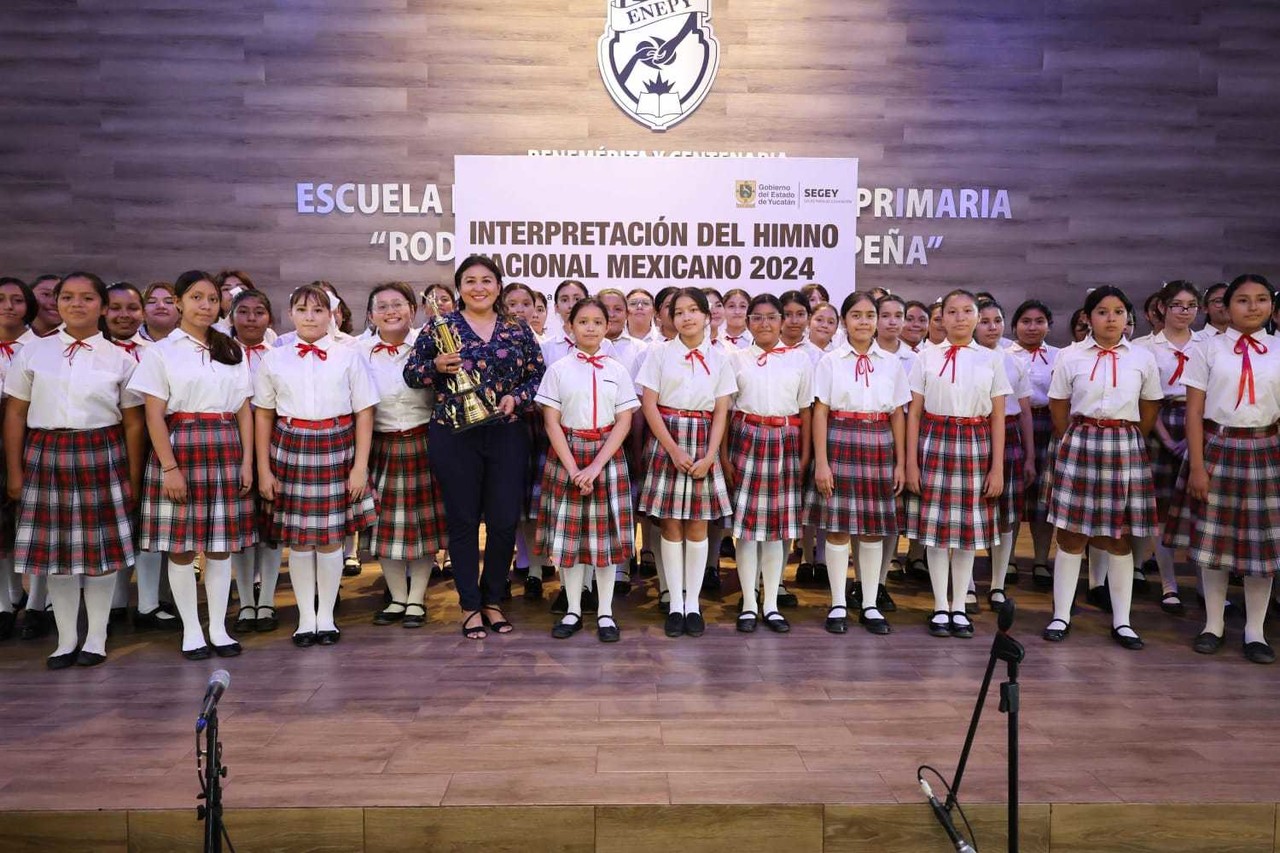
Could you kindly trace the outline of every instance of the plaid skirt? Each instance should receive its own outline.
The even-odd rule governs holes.
[[[733,416],[729,425],[729,455],[738,477],[737,486],[730,498],[733,512],[732,535],[737,538],[769,542],[800,537],[802,525],[802,476],[798,466],[800,454],[799,426],[773,427],[747,423],[742,417]]]
[[[539,511],[541,500],[543,475],[550,452],[550,445],[541,411],[536,408],[526,419],[531,435],[530,452],[528,461],[527,488],[524,503],[524,519],[530,521],[536,521],[539,517]]]
[[[989,547],[1000,540],[996,524],[997,501],[985,499],[982,494],[985,480],[990,467],[991,444],[989,422],[966,424],[950,420],[941,421],[926,417],[921,428],[918,451],[921,476],[921,493],[918,501],[908,501],[907,536],[929,547],[952,548],[974,550]]]
[[[1052,454],[1050,450],[1053,434],[1053,426],[1049,408],[1045,406],[1032,408],[1033,432],[1033,442],[1035,450],[1036,478],[1033,482],[1024,484],[1024,492],[1023,521],[1047,522],[1047,499],[1042,496],[1043,490],[1042,486]]]
[[[1151,536],[1156,532],[1156,508],[1149,461],[1144,442],[1136,426],[1105,428],[1083,422],[1073,422],[1057,445],[1053,460],[1045,479],[1049,505],[1048,521],[1056,527],[1091,537]]]
[[[378,517],[370,531],[367,545],[370,554],[383,559],[412,561],[432,557],[448,544],[442,498],[429,466],[427,425],[415,429],[402,433],[374,433],[370,453],[370,482],[381,500]]]
[[[1273,576],[1280,559],[1280,435],[1266,435],[1264,430],[1232,431],[1224,435],[1209,431],[1205,449],[1205,463],[1209,476],[1208,500],[1198,501],[1187,496],[1185,488],[1190,466],[1185,463],[1179,476],[1164,535],[1164,543],[1171,547],[1187,547],[1189,560],[1199,566],[1226,569],[1240,575]]]
[[[540,490],[543,497],[537,523],[537,549],[560,568],[579,564],[594,566],[612,566],[626,562],[634,554],[635,519],[632,508],[629,471],[624,453],[619,449],[597,477],[590,494],[585,494],[573,483],[559,457],[553,453],[547,461]],[[566,438],[579,470],[591,464],[603,447],[607,437],[589,438],[567,431]]]
[[[720,461],[716,460],[706,477],[698,480],[677,469],[664,447],[651,435],[648,440],[644,460],[645,478],[639,502],[639,513],[658,519],[701,520],[719,519],[732,512]],[[663,413],[664,422],[676,444],[696,460],[707,453],[711,424],[710,417],[705,418]]]
[[[257,542],[253,499],[251,495],[240,496],[242,449],[238,425],[233,417],[227,420],[176,420],[170,427],[169,436],[176,462],[187,483],[188,496],[185,504],[176,504],[163,495],[163,475],[158,458],[152,452],[146,468],[140,514],[139,549],[156,552],[237,552]]]
[[[896,532],[902,527],[901,502],[894,496],[893,477],[895,462],[895,445],[889,421],[877,422],[832,419],[828,423],[827,443],[829,463],[834,481],[834,490],[831,498],[823,498],[811,481],[807,490],[805,523],[826,531],[846,533],[856,536],[887,536]]]
[[[271,470],[277,481],[277,492],[273,507],[272,528],[273,540],[290,547],[330,544],[373,525],[377,519],[377,495],[372,483],[361,500],[353,503],[348,496],[348,477],[354,460],[355,430],[353,422],[325,429],[309,429],[286,425],[283,418],[277,418],[270,446]]]
[[[1022,443],[1021,426],[1019,420],[1015,417],[1005,419],[1004,470],[1004,484],[997,513],[998,530],[1003,531],[1010,531],[1015,529],[1021,520],[1024,507],[1024,479],[1023,470],[1025,459],[1025,450]]]
[[[1172,453],[1165,447],[1153,430],[1147,439],[1148,454],[1151,460],[1153,484],[1158,505],[1166,507],[1172,502],[1184,457]],[[1186,438],[1186,409],[1185,402],[1181,400],[1175,402],[1166,400],[1160,411],[1160,419],[1173,441],[1180,441]]]
[[[135,551],[128,507],[132,499],[122,427],[118,425],[94,430],[27,430],[24,454],[24,478],[14,548],[15,571],[31,575],[74,575],[103,576],[135,563]]]

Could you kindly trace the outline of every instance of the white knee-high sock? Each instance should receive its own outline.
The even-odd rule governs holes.
[[[952,551],[950,564],[951,570],[952,593],[951,612],[965,613],[965,601],[966,595],[969,591],[973,576],[973,568],[975,557],[975,551],[970,549],[961,549],[957,548]]]
[[[1264,624],[1270,601],[1273,580],[1272,576],[1245,576],[1243,580],[1246,616],[1246,623],[1244,631],[1244,643],[1265,642]]]
[[[163,554],[159,552],[138,552],[136,556],[135,571],[137,582],[138,612],[143,614],[152,613],[159,607],[160,599],[160,584],[163,565]]]
[[[759,562],[763,588],[762,613],[778,612],[778,599],[779,587],[785,566],[785,543],[780,540],[759,543]]]
[[[23,586],[22,575],[16,573],[13,568],[13,558],[5,558],[8,560],[9,572],[3,576],[7,585],[8,597],[14,608],[22,597],[24,591]]]
[[[350,534],[345,537],[342,551],[344,558],[357,556],[358,546],[358,534]]]
[[[1226,570],[1201,567],[1201,573],[1203,594],[1205,598],[1206,620],[1205,631],[1220,637],[1224,637],[1225,625],[1225,605],[1227,597],[1229,578]]]
[[[880,584],[883,586],[887,584],[888,576],[891,568],[891,564],[896,552],[898,540],[897,534],[892,534],[884,537],[882,541],[882,554],[880,576]]]
[[[583,580],[588,568],[585,564],[578,563],[573,565],[561,567],[562,582],[568,602],[567,612],[576,616],[581,620],[582,608]]]
[[[616,579],[615,568],[611,566],[598,566],[594,568],[594,572],[598,594],[597,622],[601,618],[612,618],[612,601]]]
[[[79,644],[78,625],[81,592],[79,576],[69,575],[55,575],[49,577],[48,589],[50,598],[54,606],[54,617],[58,632],[58,642],[53,656],[68,654],[76,650]]]
[[[831,607],[847,607],[847,580],[849,560],[853,542],[838,544],[827,542],[828,568],[828,578],[831,597]]]
[[[1053,570],[1053,587],[1054,609],[1053,618],[1071,624],[1071,609],[1075,596],[1083,555],[1068,553],[1060,547],[1057,552]]]
[[[949,611],[948,596],[948,580],[950,569],[950,554],[947,548],[926,547],[926,558],[934,600],[934,611]],[[959,592],[963,596],[964,589]],[[960,609],[963,610],[963,601]]]
[[[105,654],[108,624],[112,599],[114,593],[116,580],[113,574],[94,577],[85,576],[82,578],[84,599],[87,618],[87,628],[82,650],[90,653]]]
[[[737,565],[737,571],[743,596],[742,613],[758,613],[757,589],[759,584],[759,542],[737,537],[735,547],[735,558]]]
[[[208,632],[210,640],[214,645],[224,646],[234,642],[226,630],[225,623],[229,600],[232,577],[231,561],[229,557],[221,559],[205,559],[204,580],[208,618]]]
[[[992,578],[990,590],[1004,590],[1006,578],[1016,539],[1016,526],[1014,530],[1001,532],[1000,542],[992,547],[991,551],[992,565]]]
[[[431,559],[418,559],[410,562],[408,568],[408,587],[406,604],[425,605],[425,600],[429,584]]]
[[[256,549],[258,558],[257,562],[260,581],[260,587],[256,603],[257,607],[275,607],[275,599],[282,558],[282,548],[264,545],[258,545]]]
[[[380,564],[384,578],[392,599],[386,610],[393,613],[402,612],[407,601],[408,591],[407,562],[402,560],[381,559]]]
[[[341,581],[343,565],[343,554],[339,549],[328,553],[316,551],[316,581],[318,596],[316,615],[316,631],[335,631],[334,611]]]
[[[12,596],[12,582],[15,576],[14,569],[14,562],[12,557],[2,557],[0,561],[0,613],[14,613],[14,603],[17,599]]]
[[[234,553],[230,556],[240,608],[256,608],[256,595],[254,589],[254,582],[256,574],[256,550],[255,546],[249,546],[239,552]]]
[[[289,562],[289,571],[291,583],[297,602],[299,621],[296,633],[315,633],[317,629],[317,614],[316,605],[317,575],[316,552],[291,550]]]
[[[686,615],[700,612],[700,603],[699,598],[706,572],[706,559],[708,548],[708,543],[705,539],[700,541],[684,540],[683,580],[685,593],[684,598],[684,611]]]
[[[684,540],[671,541],[662,536],[659,543],[661,576],[666,579],[666,589],[670,597],[670,613],[684,613]]]
[[[1108,576],[1108,566],[1110,555],[1105,550],[1091,546],[1087,550],[1089,566],[1089,588],[1095,588],[1104,584]]]
[[[880,585],[879,571],[871,569],[863,573],[861,582],[862,596],[860,607],[864,610],[875,607]],[[880,565],[884,548],[883,540],[869,541],[858,541],[859,562],[860,566],[875,567]],[[828,544],[829,551],[835,547]]]
[[[183,651],[191,651],[206,645],[205,638],[199,619],[198,610],[198,601],[194,563],[180,564],[171,558],[168,567],[169,584],[175,607],[182,622],[184,633],[182,647]]]
[[[1134,560],[1132,550],[1123,555],[1107,554],[1107,580],[1112,608],[1113,627],[1117,628],[1129,624],[1133,587]]]
[[[28,601],[26,609],[36,612],[42,612],[47,608],[48,602],[48,577],[43,575],[29,575]]]
[[[1160,574],[1162,586],[1162,593],[1175,593],[1179,590],[1173,550],[1157,540],[1155,544],[1154,551]]]
[[[114,575],[115,582],[111,604],[111,608],[127,608],[130,596],[130,591],[133,574],[133,567],[127,566],[118,570]]]

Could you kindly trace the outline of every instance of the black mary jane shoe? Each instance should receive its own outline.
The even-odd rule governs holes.
[[[969,639],[974,636],[975,630],[973,623],[964,612],[952,612],[951,617],[950,634],[954,637],[964,639]]]
[[[1011,560],[1006,573],[1005,581],[1006,585],[1017,585],[1019,581],[1019,571],[1017,565]]]
[[[362,571],[362,564],[357,556],[351,556],[344,560],[342,575],[345,577],[355,577],[360,575]]]
[[[1042,563],[1037,563],[1033,565],[1032,574],[1033,585],[1039,589],[1051,589],[1053,585],[1053,576],[1051,568],[1048,564]]]
[[[22,624],[18,634],[22,640],[31,640],[43,638],[50,633],[52,626],[51,612],[39,611],[28,609],[23,612]]]
[[[609,620],[608,624],[601,625],[599,618],[597,621],[597,636],[599,641],[603,643],[615,643],[620,641],[620,629],[616,622],[612,617],[600,617]]]
[[[797,568],[795,576],[795,583],[799,586],[813,585],[814,581],[814,564],[809,562],[801,562]]]
[[[743,612],[738,615],[736,622],[736,630],[741,633],[753,633],[757,630],[758,624],[758,619],[756,613],[752,612]]]
[[[182,654],[185,659],[192,661],[201,661],[209,659],[212,655],[212,651],[208,645],[204,645],[190,650],[182,650]]]
[[[1129,636],[1121,633],[1121,629],[1125,629],[1134,630],[1128,625],[1124,625],[1112,629],[1111,635],[1117,644],[1126,649],[1131,650],[1138,650],[1143,649],[1145,645],[1141,638],[1137,636]]]
[[[873,607],[861,609],[859,615],[859,623],[870,633],[874,635],[887,635],[891,633],[892,629],[887,620],[879,613],[879,608]],[[876,613],[876,616],[867,615],[872,612]]]
[[[632,582],[628,579],[616,580],[613,593],[613,598],[624,598],[629,595],[632,589]]]
[[[240,643],[233,641],[232,643],[221,645],[213,644],[214,653],[221,658],[229,658],[241,656],[242,651],[242,647]]]
[[[163,607],[158,607],[148,613],[134,612],[133,623],[135,630],[149,630],[178,631],[182,629],[181,619],[168,613]],[[161,614],[169,615],[169,618],[162,618]]]
[[[292,635],[292,641],[295,646],[299,648],[309,648],[315,646],[317,641],[317,636],[315,632],[301,632]]]
[[[829,610],[824,623],[824,628],[828,633],[837,634],[843,634],[847,633],[848,627],[848,609],[844,606],[833,606]],[[839,611],[841,615],[835,615]]]
[[[373,618],[372,623],[378,626],[384,626],[393,624],[402,621],[405,615],[406,604],[402,602],[396,602],[392,601],[388,608],[378,612]],[[398,607],[401,609],[393,611],[389,609],[391,607]]]
[[[1161,609],[1166,613],[1173,615],[1183,615],[1185,612],[1185,606],[1177,592],[1170,592],[1163,594],[1160,604]]]
[[[993,589],[988,592],[987,596],[990,609],[994,612],[999,612],[1007,600],[1007,596],[1003,589]]]
[[[787,590],[784,586],[780,586],[777,601],[779,607],[788,608],[794,608],[798,607],[798,597],[793,593]]]
[[[1274,650],[1265,642],[1253,642],[1244,644],[1243,649],[1243,654],[1247,661],[1257,664],[1271,664],[1275,662],[1276,658]]]
[[[257,608],[257,617],[254,623],[254,630],[259,633],[269,633],[277,630],[279,626],[275,608],[270,606],[261,606]],[[262,615],[264,611],[267,611],[267,616]]]
[[[598,612],[598,595],[594,588],[592,589],[584,589],[581,599],[581,608],[583,613],[587,613],[594,614]]]
[[[92,667],[97,666],[105,662],[107,658],[106,654],[88,652],[81,650],[78,654],[75,661],[76,666],[81,667]]]
[[[720,591],[722,588],[722,582],[719,569],[718,564],[708,568],[704,578],[703,589],[707,591]]]
[[[541,578],[537,577],[526,577],[522,596],[525,601],[540,601],[543,596],[543,582]]]
[[[256,615],[257,611],[255,607],[251,606],[242,606],[239,610],[233,628],[237,633],[248,633],[255,630],[257,619]]]
[[[424,605],[414,603],[406,604],[401,623],[402,627],[406,629],[415,629],[423,627],[427,620],[427,613]],[[419,613],[411,612],[411,608],[422,612]]]
[[[664,625],[664,631],[667,637],[673,638],[682,636],[685,632],[685,616],[681,613],[672,612],[667,614]]]
[[[829,585],[828,574],[828,568],[827,564],[820,562],[813,563],[813,574],[814,584],[821,587]]]
[[[663,592],[659,594],[658,604],[660,612],[665,616],[670,615],[670,599],[669,592]]]
[[[316,631],[317,644],[321,646],[331,646],[336,645],[340,641],[341,633],[337,630],[329,630],[325,631]]]
[[[489,630],[496,634],[503,635],[512,633],[514,629],[514,625],[508,621],[503,613],[498,608],[490,607],[493,610],[497,612],[499,618],[495,620],[491,620],[486,610],[481,611],[483,623]]]
[[[876,600],[876,609],[886,613],[896,612],[898,608],[895,601],[882,584],[877,591]]]
[[[782,614],[777,611],[773,611],[768,613],[764,614],[763,621],[766,626],[773,632],[783,634],[790,632],[791,628],[789,623]]]
[[[927,627],[931,636],[942,638],[951,636],[951,617],[948,612],[939,610],[932,613],[927,620]],[[936,621],[939,616],[945,617],[945,621]]]
[[[1071,627],[1069,623],[1064,620],[1055,617],[1042,632],[1042,637],[1045,641],[1057,643],[1063,642],[1069,635]],[[1055,623],[1063,625],[1063,628],[1053,628]]]
[[[562,620],[553,626],[551,634],[554,639],[567,639],[582,630],[583,624],[582,617],[578,614],[570,613],[565,615],[565,619],[572,617],[576,620],[571,623]]]
[[[65,654],[51,656],[46,659],[46,665],[49,670],[60,670],[69,668],[75,665],[79,654],[78,650],[74,650]]]
[[[696,637],[701,637],[705,632],[705,621],[701,613],[693,613],[684,615],[684,632],[687,636]]]
[[[1086,602],[1091,605],[1096,607],[1109,614],[1113,611],[1109,589],[1106,585],[1100,585],[1089,589],[1086,594]]]
[[[1210,655],[1217,653],[1224,646],[1224,637],[1206,631],[1199,634],[1193,641],[1193,649],[1197,654]]]

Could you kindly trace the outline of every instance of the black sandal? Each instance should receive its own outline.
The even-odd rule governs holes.
[[[505,616],[499,608],[492,606],[486,609],[497,611],[500,618],[496,620],[490,620],[485,608],[481,612],[484,625],[498,634],[506,634],[511,633],[514,629],[514,625],[506,620]]]
[[[465,638],[473,640],[484,640],[487,636],[487,631],[486,629],[487,621],[484,617],[482,611],[478,610],[467,613],[464,617],[461,630]],[[467,623],[476,616],[481,616],[482,620],[482,624],[469,627]]]
[[[403,628],[410,629],[415,629],[423,626],[427,620],[427,613],[424,605],[414,603],[406,604],[401,623]],[[416,608],[422,611],[421,614],[411,614],[408,612],[409,608]]]

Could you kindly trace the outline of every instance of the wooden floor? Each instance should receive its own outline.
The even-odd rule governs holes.
[[[229,809],[347,808],[463,806],[837,805],[919,804],[914,768],[925,761],[951,775],[995,627],[992,613],[981,614],[975,640],[932,639],[923,628],[931,600],[920,586],[893,587],[901,606],[889,637],[823,632],[824,590],[802,588],[791,635],[736,634],[737,583],[727,559],[724,595],[712,596],[704,638],[665,638],[652,580],[616,605],[623,642],[602,646],[588,630],[565,642],[551,639],[548,602],[510,602],[516,633],[475,643],[461,638],[452,586],[432,583],[429,624],[418,632],[369,624],[382,598],[376,566],[344,584],[338,647],[298,650],[289,641],[292,610],[283,606],[279,632],[246,636],[241,658],[191,663],[179,657],[177,635],[118,631],[109,642],[110,661],[101,667],[48,673],[42,664],[53,643],[11,640],[0,646],[0,811],[187,809],[196,795],[193,722],[209,672],[226,667],[233,679],[221,707]],[[1271,821],[1271,845],[1280,790],[1280,671],[1247,663],[1239,653],[1240,622],[1228,621],[1228,645],[1216,658],[1200,657],[1189,649],[1201,618],[1165,616],[1152,598],[1141,598],[1132,619],[1149,644],[1145,652],[1126,652],[1108,639],[1109,618],[1084,605],[1068,642],[1054,647],[1038,639],[1049,609],[1049,594],[1032,590],[1024,570],[1015,635],[1023,638],[1022,802],[1042,805],[1046,829],[1050,804],[1258,804],[1258,821]],[[992,695],[963,790],[964,803],[1004,803],[1005,726]],[[928,813],[915,805],[905,813],[928,826]]]

